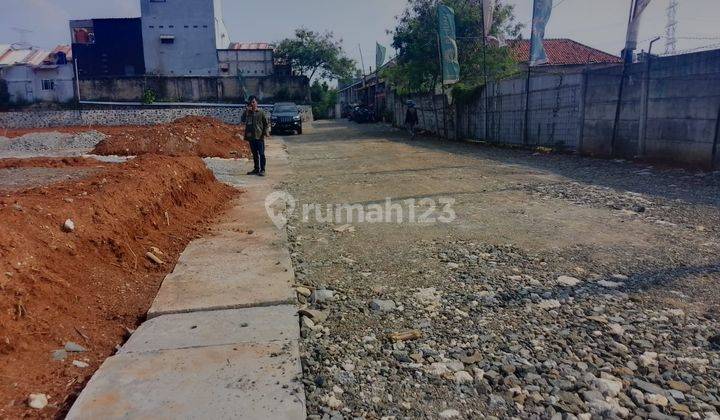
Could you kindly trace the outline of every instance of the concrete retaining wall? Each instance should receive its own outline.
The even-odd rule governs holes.
[[[243,103],[248,96],[255,95],[263,102],[271,103],[277,100],[290,100],[301,101],[308,97],[309,81],[306,76],[235,77],[169,77],[141,76],[135,77],[81,79],[80,83],[81,99],[88,101],[142,101],[144,92],[149,90],[155,94],[157,101],[172,102],[214,102]]]
[[[117,108],[53,111],[33,111],[0,113],[0,129],[29,128],[40,128],[66,126],[86,126],[97,125],[101,126],[124,125],[147,125],[171,122],[179,118],[192,115],[213,117],[230,124],[240,124],[243,108],[239,107],[155,107],[151,108],[123,107]],[[304,121],[313,121],[312,107],[307,106],[300,106]]]
[[[456,105],[448,111],[447,121],[457,120],[456,132],[449,130],[449,137],[480,139],[498,143],[532,146],[539,145],[604,157],[642,158],[703,168],[720,167],[720,146],[718,142],[720,123],[720,50],[653,59],[648,73],[648,63],[640,63],[629,66],[624,79],[622,65],[574,73],[540,74],[531,76],[529,100],[527,133],[525,126],[527,76],[490,83],[488,87],[467,103]],[[395,99],[396,124],[402,125],[405,111],[404,97]],[[624,80],[617,128],[615,122],[621,79]],[[441,135],[432,124],[421,117],[421,127]],[[414,98],[419,104],[432,103],[431,98]]]

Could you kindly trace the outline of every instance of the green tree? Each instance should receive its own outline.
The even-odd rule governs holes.
[[[326,119],[330,117],[331,111],[337,102],[337,98],[338,94],[337,89],[331,88],[329,86],[326,82],[321,83],[317,80],[315,80],[310,89],[313,112],[315,119]]]
[[[385,75],[401,93],[408,93],[434,90],[440,80],[440,69],[438,59],[437,30],[437,0],[408,0],[408,6],[398,20],[397,26],[393,32],[393,47],[399,52],[396,65],[386,70]],[[515,72],[516,67],[507,48],[488,45],[484,53],[483,31],[482,2],[478,0],[446,0],[442,2],[456,11],[456,32],[461,73],[460,86],[470,88],[483,84],[486,66],[489,77],[496,78]],[[490,35],[507,39],[519,37],[523,25],[515,21],[514,6],[498,2]]]
[[[278,44],[275,53],[278,58],[286,60],[291,65],[293,69],[305,75],[311,80],[317,77],[328,80],[350,78],[356,69],[355,62],[346,56],[341,45],[342,40],[336,40],[332,32],[321,33],[302,28],[295,30],[295,37],[283,40]]]

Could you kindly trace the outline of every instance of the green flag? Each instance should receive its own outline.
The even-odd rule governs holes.
[[[456,41],[456,36],[455,13],[453,9],[444,5],[438,5],[438,26],[439,42],[442,70],[442,78],[443,84],[450,84],[457,83],[460,79],[460,67],[458,57],[458,49]]]
[[[378,43],[376,43],[376,70],[378,70],[383,66],[385,62],[387,49],[383,46]]]

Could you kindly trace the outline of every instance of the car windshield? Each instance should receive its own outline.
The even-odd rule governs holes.
[[[297,112],[297,107],[289,105],[282,105],[280,106],[275,106],[273,113],[293,113]]]

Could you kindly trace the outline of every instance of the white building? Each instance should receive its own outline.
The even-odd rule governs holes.
[[[231,43],[228,49],[222,49],[218,50],[218,56],[220,68],[220,75],[227,76],[262,77],[274,75],[274,48],[271,44],[265,43]]]
[[[142,30],[146,73],[152,75],[175,76],[217,76],[219,72],[217,49],[228,49],[230,43],[229,36],[223,20],[222,9],[222,0],[141,0]]]
[[[74,68],[72,62],[71,50],[69,46],[58,46],[53,52],[24,46],[0,44],[0,78],[7,83],[11,103],[64,102],[72,101],[75,97]]]

